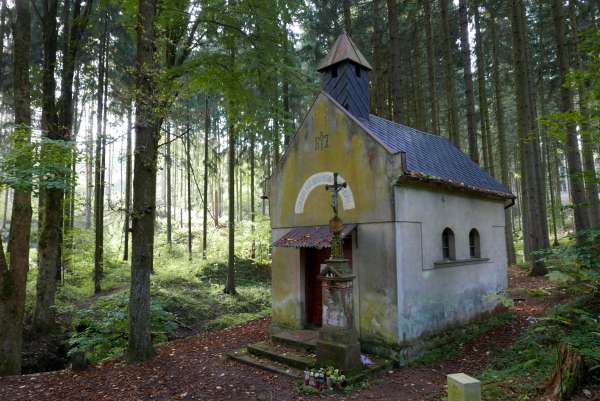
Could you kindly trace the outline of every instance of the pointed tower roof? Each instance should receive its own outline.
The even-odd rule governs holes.
[[[372,67],[345,31],[339,36],[327,55],[321,62],[318,68],[319,71],[345,60],[349,60],[371,71]]]

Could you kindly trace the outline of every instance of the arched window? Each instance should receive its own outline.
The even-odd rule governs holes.
[[[470,231],[469,235],[469,239],[470,257],[473,258],[480,258],[481,256],[480,241],[480,237],[478,231],[474,228]]]
[[[455,246],[454,235],[453,231],[449,228],[444,228],[442,235],[442,244],[443,258],[446,260],[455,260]]]

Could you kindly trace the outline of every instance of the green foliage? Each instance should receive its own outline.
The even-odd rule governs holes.
[[[549,275],[551,279],[561,282],[570,292],[577,294],[588,294],[571,303],[557,306],[529,327],[525,335],[518,340],[513,347],[504,351],[495,360],[493,366],[484,373],[483,378],[485,382],[484,393],[489,399],[512,399],[511,394],[518,394],[523,397],[527,397],[536,392],[538,387],[548,380],[554,368],[560,344],[568,344],[582,356],[589,373],[587,377],[591,382],[600,380],[600,295],[600,231],[592,230],[581,234],[582,238],[576,243],[573,238],[569,238],[560,245],[540,255],[545,258],[545,262],[550,271]],[[540,290],[531,290],[530,295],[546,295]],[[522,376],[525,370],[528,374],[525,381]]]
[[[269,315],[270,311],[270,265],[247,259],[236,259],[236,282],[238,295],[234,297],[223,293],[226,274],[226,264],[223,258],[213,256],[211,251],[209,260],[201,261],[197,256],[190,262],[185,251],[185,235],[176,232],[174,239],[181,235],[183,240],[174,243],[171,252],[162,243],[163,232],[159,232],[157,249],[154,266],[155,273],[151,277],[153,342],[159,343],[181,335],[188,335],[201,331],[220,329]],[[70,341],[70,352],[84,351],[93,363],[121,355],[127,344],[127,305],[130,270],[128,264],[120,260],[120,235],[115,235],[120,229],[119,221],[104,226],[106,230],[103,293],[94,296],[93,278],[93,230],[75,229],[68,238],[73,241],[75,253],[69,256],[69,268],[65,273],[65,279],[57,292],[57,310],[61,321],[69,321]],[[33,307],[37,269],[30,269],[28,292],[28,311]],[[213,235],[220,236],[225,229],[215,229]],[[211,243],[211,248],[219,256],[218,246]],[[249,247],[251,243],[243,242],[240,247]]]
[[[491,367],[483,373],[482,378],[484,382],[484,396],[488,399],[507,400],[516,394],[525,397],[530,396],[536,392],[539,386],[548,380],[555,365],[560,344],[568,344],[583,356],[587,368],[590,373],[587,378],[591,381],[598,381],[600,377],[600,322],[597,318],[600,312],[600,299],[592,296],[585,296],[572,303],[558,306],[529,327],[525,335],[520,338],[512,347],[503,351],[495,359]],[[527,372],[526,378],[523,377],[523,372]]]
[[[123,353],[127,346],[128,324],[128,295],[126,291],[117,294],[99,299],[88,308],[77,312],[73,321],[74,332],[69,341],[70,349],[69,354],[79,351],[85,352],[92,363],[117,356]],[[151,322],[152,338],[155,343],[163,342],[171,338],[175,331],[176,327],[173,314],[166,311],[160,301],[153,299],[151,305]]]
[[[10,137],[11,145],[9,150],[3,154],[0,160],[0,183],[19,189],[30,190],[35,190],[39,188],[68,188],[72,185],[71,167],[70,163],[75,150],[74,142],[61,140],[55,140],[44,137],[39,141],[31,142],[29,139],[31,135],[31,128],[21,126],[15,128]]]
[[[570,289],[581,293],[581,291],[598,294],[600,291],[600,230],[590,230],[576,235],[581,235],[576,245],[573,240],[557,247],[550,249],[543,253],[551,278],[567,284]]]

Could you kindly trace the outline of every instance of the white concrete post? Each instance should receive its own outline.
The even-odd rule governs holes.
[[[451,374],[447,375],[448,395],[448,401],[481,401],[481,385],[480,381],[463,373],[458,373],[456,374]]]

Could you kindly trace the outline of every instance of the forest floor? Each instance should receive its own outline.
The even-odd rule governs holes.
[[[469,341],[453,344],[456,353],[448,353],[447,358],[422,359],[408,367],[391,370],[375,378],[362,388],[347,394],[304,395],[294,380],[238,363],[227,358],[226,353],[250,343],[266,339],[269,334],[270,322],[268,318],[258,319],[217,331],[203,333],[159,345],[155,359],[142,364],[129,365],[118,359],[93,366],[82,372],[68,370],[30,375],[0,378],[0,400],[14,401],[27,400],[227,400],[315,400],[320,399],[353,400],[442,400],[445,396],[446,374],[462,372],[479,377],[501,351],[510,348],[534,321],[552,306],[569,300],[570,296],[546,279],[530,277],[521,268],[511,268],[509,274],[510,295],[516,302],[509,308],[512,317]],[[503,399],[533,399],[544,400],[543,396],[523,398],[524,394],[511,394],[511,384],[500,385]],[[588,387],[579,399],[600,400],[600,390]],[[527,381],[529,375],[523,374],[520,380]]]

